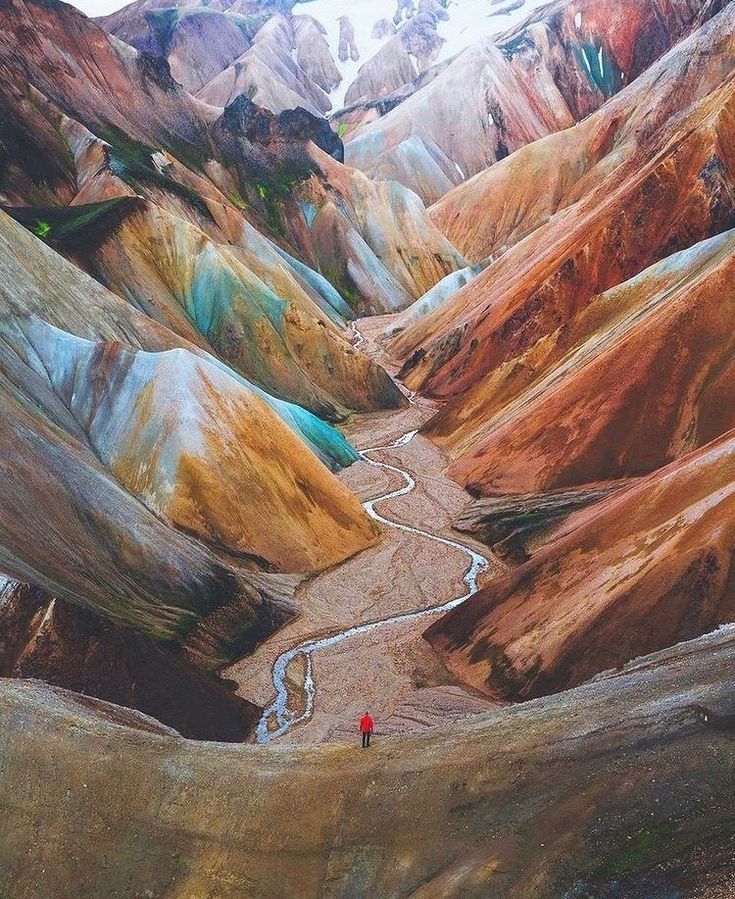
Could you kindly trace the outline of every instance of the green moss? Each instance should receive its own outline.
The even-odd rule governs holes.
[[[125,213],[136,201],[125,196],[94,204],[62,207],[26,207],[7,209],[8,213],[38,237],[48,243],[62,249],[76,249],[102,240],[117,224]]]
[[[37,219],[31,230],[35,235],[44,240],[48,238],[52,230],[52,226],[47,220]]]
[[[242,195],[238,189],[229,194],[228,198],[233,205],[240,210],[244,210],[250,207],[247,202],[242,196]]]
[[[652,859],[664,843],[668,842],[677,829],[671,822],[662,822],[635,834],[622,852],[609,862],[602,872],[603,877],[609,879],[637,872],[650,866]]]
[[[339,124],[337,130],[337,135],[341,140],[346,135],[348,128],[348,124],[343,122]]]
[[[273,233],[280,237],[284,236],[283,217],[283,202],[292,199],[294,190],[314,173],[314,167],[309,159],[298,159],[283,163],[274,173],[264,173],[261,178],[253,182],[251,186],[257,197],[262,214]]]
[[[179,182],[165,172],[160,172],[153,162],[152,155],[160,151],[155,148],[135,141],[119,129],[109,126],[102,137],[110,145],[107,151],[108,164],[114,174],[138,192],[143,192],[145,185],[153,185],[183,198],[204,215],[211,218],[209,208],[200,195],[190,187]],[[177,159],[183,158],[175,153]]]
[[[270,16],[268,13],[245,15],[240,15],[228,13],[227,16],[241,31],[247,40],[251,41],[263,25],[269,20]]]

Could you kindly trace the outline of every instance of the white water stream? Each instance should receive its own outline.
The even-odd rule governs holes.
[[[489,568],[489,560],[464,544],[384,517],[375,509],[376,505],[411,493],[416,488],[416,482],[410,471],[372,459],[370,453],[404,447],[412,441],[418,432],[412,429],[388,445],[369,448],[360,453],[362,462],[398,475],[405,481],[403,486],[366,502],[362,505],[373,519],[389,527],[417,535],[432,541],[453,548],[469,557],[470,564],[463,578],[465,589],[461,595],[441,605],[402,613],[352,627],[327,637],[305,641],[281,654],[275,661],[272,671],[272,679],[276,694],[274,700],[263,712],[256,731],[257,743],[266,744],[282,736],[295,726],[312,718],[316,696],[316,687],[313,676],[312,657],[314,653],[368,632],[393,624],[445,613],[458,606],[478,592],[478,576]],[[289,666],[300,657],[304,660],[304,677],[302,687],[305,700],[300,711],[289,707],[289,694],[286,680]],[[353,322],[353,330],[360,344],[364,339]]]

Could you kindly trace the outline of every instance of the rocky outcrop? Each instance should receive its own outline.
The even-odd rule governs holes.
[[[302,15],[293,18],[294,37],[296,48],[298,64],[310,79],[328,94],[341,83],[342,77],[334,62],[325,36],[326,32],[323,25],[315,20],[312,16]]]
[[[345,15],[339,17],[339,35],[338,56],[340,61],[344,63],[349,59],[353,61],[359,60],[360,56],[359,50],[355,42],[355,34],[353,25],[349,17]]]
[[[135,4],[100,20],[101,24],[112,34],[141,51],[168,61],[173,78],[194,94],[246,51],[251,45],[258,26],[263,24],[263,20],[231,16],[208,7],[165,6],[147,9]]]
[[[529,562],[480,591],[475,597],[431,626],[425,634],[455,676],[490,695],[523,700],[568,688],[608,668],[620,666],[628,660],[712,630],[735,616],[733,497],[732,467],[735,456],[735,433],[731,431],[706,447],[573,515]]]
[[[199,671],[161,644],[130,629],[117,626],[85,609],[62,601],[37,588],[11,582],[3,588],[0,598],[0,676],[38,679],[92,697],[142,712],[189,738],[241,743],[254,728],[260,713],[258,707],[237,696],[224,681]]]
[[[38,887],[82,899],[112,895],[122,882],[132,895],[180,896],[208,891],[223,899],[245,896],[323,896],[326,875],[334,897],[403,895],[411,891],[451,897],[491,897],[516,893],[534,899],[579,892],[639,899],[682,890],[695,899],[726,892],[735,876],[729,839],[733,800],[734,643],[731,629],[646,659],[576,690],[417,735],[378,739],[364,754],[352,744],[294,748],[203,746],[152,730],[151,722],[111,706],[31,682],[0,680],[0,723],[4,744],[0,799],[6,833],[2,855],[11,899],[38,894]]]
[[[465,51],[435,79],[378,120],[352,133],[347,146],[347,162],[376,177],[393,177],[420,193],[426,202],[435,202],[447,188],[446,179],[456,185],[525,145],[551,133],[567,128],[601,106],[607,99],[639,75],[696,24],[703,4],[697,0],[631,0],[614,4],[598,0],[561,0],[543,7],[518,28],[498,38],[484,38]],[[401,146],[408,141],[419,142],[408,158]],[[440,165],[445,158],[451,165]]]
[[[495,555],[512,564],[520,564],[526,561],[544,541],[548,535],[573,513],[594,503],[626,486],[626,481],[531,494],[509,494],[484,497],[475,501],[458,517],[454,524],[458,530],[472,534],[491,546]]]

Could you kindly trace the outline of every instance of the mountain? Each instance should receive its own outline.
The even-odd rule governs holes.
[[[343,316],[349,310],[338,295],[334,307],[302,280],[297,280],[296,262],[290,262],[254,230],[242,235],[247,247],[217,243],[196,226],[150,202],[126,197],[80,206],[7,208],[8,213],[36,232],[41,221],[47,229],[46,238],[115,293],[185,339],[220,357],[246,378],[272,394],[298,403],[330,421],[346,417],[348,410],[371,411],[377,407],[400,406],[404,400],[385,372],[348,344],[342,333],[346,325]]]
[[[304,58],[314,43],[315,34],[304,27],[295,28],[292,21],[282,16],[274,16],[259,28],[250,48],[199,89],[197,95],[201,100],[214,106],[225,107],[240,95],[246,96],[259,106],[277,114],[288,109],[303,108],[317,115],[326,113],[332,106],[324,89],[307,74],[299,63],[299,57]],[[327,69],[326,78],[327,83],[338,74]]]
[[[469,897],[473,899],[725,899],[735,879],[732,824],[735,484],[735,4],[710,0],[142,0],[94,21],[59,0],[4,0],[0,5],[0,724],[0,895],[9,898]],[[372,744],[360,747],[356,720],[368,710],[377,723]]]
[[[570,516],[527,562],[480,591],[476,596],[432,625],[425,634],[451,671],[463,681],[488,694],[523,700],[570,688],[607,669],[616,668],[631,659],[695,637],[734,619],[735,611],[732,564],[735,547],[732,471],[735,449],[735,433],[729,431],[701,449]]]
[[[645,425],[647,390],[644,357],[634,358],[636,314],[641,313],[641,339],[652,340],[657,325],[680,307],[666,300],[673,294],[679,279],[692,279],[691,310],[707,302],[707,285],[699,283],[698,263],[720,245],[708,244],[686,253],[697,242],[733,228],[735,194],[729,148],[733,103],[732,59],[735,17],[730,6],[575,130],[547,138],[497,166],[498,175],[508,179],[504,190],[520,189],[519,197],[532,185],[545,185],[522,230],[530,230],[454,296],[394,338],[391,350],[406,361],[402,374],[410,387],[450,400],[428,429],[446,443],[456,460],[455,474],[482,490],[493,489],[492,461],[484,470],[482,441],[493,429],[496,415],[513,416],[512,406],[526,413],[535,396],[572,376],[572,370],[606,347],[623,380],[616,382],[616,390],[626,385],[625,405],[632,421]],[[666,404],[650,410],[663,430],[657,431],[658,450],[641,440],[639,457],[623,451],[617,456],[600,445],[600,464],[576,472],[562,465],[554,476],[531,487],[521,479],[504,481],[506,489],[523,491],[649,471],[723,431],[705,430],[698,442],[696,425],[690,437],[676,437],[674,419],[666,423]],[[691,420],[691,401],[684,397],[709,375],[709,350],[681,332],[681,355],[677,358],[670,347],[662,349],[672,377],[679,364],[679,388],[672,385],[672,415]],[[515,177],[518,156],[541,162],[550,176],[547,181],[530,162],[526,169],[532,181],[522,190]],[[601,411],[600,430],[622,428],[612,439],[626,441],[626,428],[619,419],[615,423],[614,399]],[[575,381],[580,391],[572,401],[579,413],[599,385]],[[577,162],[558,167],[557,144],[565,144]],[[605,302],[622,302],[631,315],[618,317]],[[505,445],[503,469],[510,474],[513,458]],[[676,101],[671,99],[671,80],[677,83]],[[660,316],[645,317],[658,303]],[[671,256],[659,269],[644,270]],[[563,431],[557,431],[560,449],[565,444]],[[556,413],[548,407],[549,420],[556,423]],[[561,450],[578,451],[572,443]]]
[[[375,540],[375,531],[358,503],[308,448],[309,444],[336,464],[347,464],[356,457],[342,436],[306,411],[268,397],[213,358],[140,313],[57,255],[8,217],[0,214],[3,276],[0,317],[5,435],[5,476],[13,503],[5,505],[1,568],[16,579],[44,587],[56,597],[86,606],[151,635],[181,643],[208,664],[248,647],[295,612],[286,582],[278,576],[256,572],[266,564],[292,572],[325,567]]]
[[[346,148],[346,161],[373,177],[398,180],[421,195],[425,202],[433,203],[452,187],[526,145],[580,121],[637,78],[692,27],[701,24],[702,0],[627,0],[616,4],[599,0],[557,0],[541,7],[520,25],[501,36],[479,39],[434,77],[393,108],[385,103],[386,114],[350,131]]]
[[[666,258],[631,279],[595,297],[564,326],[483,380],[456,403],[448,404],[427,427],[428,433],[453,453],[452,475],[478,493],[544,491],[648,473],[699,447],[735,426],[732,410],[732,339],[727,325],[734,297],[729,285],[735,264],[735,231],[729,231]]]
[[[321,150],[341,156],[341,142],[324,121],[303,110],[290,110],[275,118],[240,95],[224,111],[195,99],[172,79],[167,60],[141,52],[109,36],[97,25],[63,4],[39,7],[14,0],[0,14],[4,44],[3,60],[2,137],[12,193],[3,197],[6,205],[42,206],[100,201],[123,195],[142,194],[176,216],[191,219],[219,243],[240,243],[244,219],[284,252],[306,267],[305,276],[325,294],[324,274],[343,292],[352,308],[382,311],[410,303],[453,269],[465,266],[463,258],[428,220],[422,205],[411,195],[397,199],[397,212],[388,206],[395,195],[335,163]],[[413,219],[417,227],[410,245],[404,248],[405,235],[395,232],[404,215]],[[337,257],[326,241],[325,232],[344,248]],[[314,228],[314,217],[322,212],[327,225]],[[75,180],[84,193],[78,200]]]

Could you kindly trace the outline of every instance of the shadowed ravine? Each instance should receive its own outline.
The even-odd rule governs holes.
[[[388,445],[367,448],[360,452],[361,461],[380,469],[401,476],[405,485],[365,502],[363,506],[372,518],[389,527],[414,534],[457,550],[470,558],[470,565],[463,578],[465,590],[461,595],[437,606],[401,613],[349,628],[327,637],[304,641],[281,654],[273,665],[272,678],[276,693],[274,700],[264,711],[258,724],[256,735],[258,744],[268,743],[284,735],[295,726],[309,720],[313,715],[317,691],[313,676],[312,657],[314,653],[384,626],[445,613],[458,606],[478,592],[478,576],[489,568],[489,560],[461,542],[452,540],[409,525],[401,524],[382,515],[376,510],[376,505],[411,494],[417,485],[414,475],[405,469],[370,458],[372,453],[407,446],[419,432],[410,430]],[[287,679],[289,668],[293,662],[302,657],[304,664],[303,681],[299,692],[304,694],[299,708],[291,708]],[[359,346],[365,339],[353,322],[353,331],[357,339],[355,345]]]

